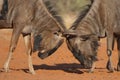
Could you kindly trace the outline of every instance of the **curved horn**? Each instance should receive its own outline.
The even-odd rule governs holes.
[[[64,31],[63,35],[65,36],[69,35],[76,36],[79,34],[74,30],[68,30]]]

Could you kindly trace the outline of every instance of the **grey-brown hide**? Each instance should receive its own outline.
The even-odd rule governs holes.
[[[6,0],[0,0],[0,19],[5,19],[5,15],[7,14],[8,8],[8,1]]]
[[[1,13],[3,6],[2,8],[3,4],[3,0],[0,0],[0,16],[2,16]]]
[[[97,55],[97,51],[99,38],[107,37],[107,49],[108,57],[109,57],[107,65],[107,69],[111,71],[115,71],[114,70],[111,60],[112,49],[114,45],[114,37],[118,38],[117,39],[118,50],[119,58],[117,70],[120,71],[120,46],[119,48],[120,42],[120,23],[120,1],[118,0],[92,0],[91,3],[91,5],[87,5],[87,8],[84,9],[80,15],[73,24],[70,29],[72,31],[72,35],[69,33],[65,33],[70,35],[68,36],[67,40],[67,43],[69,48],[73,53],[73,54],[80,62],[86,66],[87,66],[91,67],[93,64]]]
[[[32,54],[31,41],[31,34],[33,34],[34,40],[34,51],[38,51],[40,55],[41,54],[42,54],[40,57],[44,58],[50,55],[51,54],[63,43],[62,32],[64,32],[65,27],[61,19],[57,14],[56,11],[53,10],[52,6],[48,5],[49,1],[50,0],[44,0],[46,1],[40,0],[7,0],[8,5],[7,9],[8,9],[7,13],[5,16],[6,18],[2,20],[0,20],[0,26],[2,25],[4,27],[0,27],[2,30],[2,28],[12,28],[13,30],[10,46],[9,53],[8,57],[4,65],[4,68],[7,73],[9,69],[9,64],[13,53],[16,47],[21,32],[25,40],[25,43],[27,51],[28,56],[29,68],[30,73],[34,74],[35,73],[32,65],[31,52]],[[3,10],[6,10],[2,8],[0,8]],[[8,24],[8,26],[6,27],[6,24]],[[4,1],[3,4],[2,6],[4,6]],[[4,15],[1,16],[4,17]],[[55,42],[54,43],[54,44],[51,43]],[[3,0],[0,0],[1,1]]]

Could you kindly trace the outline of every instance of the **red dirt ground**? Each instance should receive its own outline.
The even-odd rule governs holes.
[[[28,69],[27,55],[25,53],[24,41],[23,41],[22,37],[20,37],[19,42],[17,48],[14,53],[10,66],[11,71],[7,73],[6,72],[2,72],[3,68],[3,65],[8,54],[7,54],[8,52],[9,44],[11,36],[11,30],[0,30],[0,80],[120,80],[120,72],[115,71],[114,73],[109,73],[106,68],[107,59],[106,50],[106,43],[105,39],[102,39],[101,41],[101,45],[99,49],[98,56],[99,61],[96,62],[96,68],[94,73],[87,73],[87,69],[82,69],[79,63],[73,56],[69,50],[67,48],[66,44],[64,43],[54,54],[47,58],[43,60],[39,59],[37,55],[37,53],[33,53],[32,57],[33,61],[34,68],[36,73],[35,75],[32,75],[26,72]],[[113,52],[113,63],[115,68],[116,68],[117,60],[118,60],[117,53],[116,47]]]

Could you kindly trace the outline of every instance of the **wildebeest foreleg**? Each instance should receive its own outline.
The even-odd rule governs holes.
[[[10,44],[8,56],[6,61],[4,65],[4,69],[6,73],[7,72],[9,71],[9,64],[11,60],[12,56],[13,53],[15,49],[20,35],[21,31],[21,29],[19,28],[14,28],[12,34],[11,43]]]
[[[93,73],[95,68],[95,62],[93,62],[92,66],[89,71],[89,73]]]
[[[113,44],[114,40],[114,36],[111,34],[112,35],[108,35],[107,38],[107,50],[108,58],[107,67],[106,65],[107,69],[111,72],[114,72],[114,69],[112,63],[112,56],[111,58],[112,54],[112,49],[114,45]]]
[[[117,71],[120,71],[120,37],[119,39],[118,37],[117,42],[118,54],[118,62],[117,67]]]
[[[28,58],[28,62],[29,68],[30,73],[35,74],[35,73],[32,62],[32,57],[31,56],[32,52],[31,39],[31,35],[30,34],[26,35],[23,34],[24,39],[27,51]]]

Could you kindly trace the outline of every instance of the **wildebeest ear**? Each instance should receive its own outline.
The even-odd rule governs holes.
[[[41,35],[36,35],[34,38],[33,48],[33,52],[37,51],[37,49],[38,51],[40,47],[40,43],[42,39]]]

